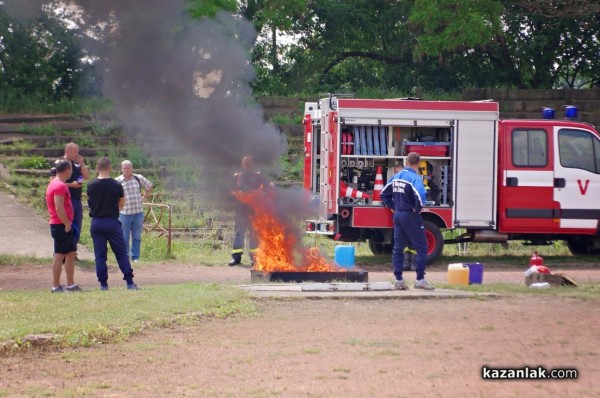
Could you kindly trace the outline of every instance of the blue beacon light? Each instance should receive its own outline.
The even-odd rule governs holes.
[[[546,107],[542,109],[542,119],[554,119],[555,117],[555,110],[554,108]]]
[[[565,118],[569,120],[576,120],[578,116],[578,108],[575,106],[566,106],[565,109]]]

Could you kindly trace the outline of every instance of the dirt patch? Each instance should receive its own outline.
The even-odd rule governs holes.
[[[286,396],[337,397],[461,396],[596,396],[600,390],[597,331],[590,326],[600,322],[600,308],[596,302],[538,297],[515,297],[483,300],[327,300],[259,301],[260,317],[202,322],[196,326],[154,331],[122,343],[92,348],[40,353],[33,352],[3,359],[0,371],[0,388],[17,396],[45,395],[128,396]],[[500,367],[543,366],[547,368],[578,368],[579,380],[561,381],[486,381],[481,378],[482,365]]]
[[[21,396],[226,396],[337,397],[460,396],[597,396],[600,391],[597,329],[600,319],[600,307],[597,301],[534,296],[515,296],[490,299],[368,300],[286,300],[256,299],[259,312],[257,317],[201,321],[197,325],[150,331],[122,343],[94,347],[53,351],[32,351],[2,358],[0,369],[0,395]],[[138,268],[136,279],[142,284],[194,281],[233,283],[249,283],[249,270],[236,267],[210,267],[155,264]],[[488,381],[481,378],[482,365],[494,367],[513,367],[578,368],[579,379],[567,381]],[[48,288],[49,266],[0,267],[0,280],[4,288]],[[523,281],[522,270],[498,271],[491,269],[484,274],[484,282],[514,280]],[[94,270],[78,269],[76,276],[90,288],[96,288]],[[593,281],[600,281],[600,270],[568,270],[578,278]],[[390,280],[390,272],[372,272],[370,280]],[[433,281],[443,281],[446,273],[434,270],[427,275]],[[118,270],[113,268],[110,281],[119,281]]]

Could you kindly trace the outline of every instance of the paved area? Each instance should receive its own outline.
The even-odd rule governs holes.
[[[51,237],[47,220],[37,215],[34,210],[18,202],[13,195],[0,190],[0,254],[11,255],[28,255],[38,257],[52,257],[53,249],[53,241]],[[78,257],[84,259],[93,259],[93,254],[88,250],[80,246],[78,253]]]
[[[336,283],[309,283],[259,284],[242,285],[241,287],[255,297],[270,298],[293,298],[316,299],[342,299],[353,298],[378,300],[385,299],[432,299],[465,298],[478,296],[497,297],[499,294],[491,293],[481,293],[443,289],[438,289],[431,291],[412,289],[404,291],[393,290],[391,282],[375,282],[381,285],[378,289],[370,290],[365,283],[347,283],[348,286],[339,288]],[[389,285],[387,289],[384,284]]]

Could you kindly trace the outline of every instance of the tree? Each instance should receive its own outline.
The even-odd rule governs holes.
[[[561,79],[566,79],[568,84],[573,84],[577,76],[598,74],[597,60],[599,55],[598,39],[600,32],[599,16],[600,6],[595,0],[491,0],[465,0],[458,2],[450,0],[440,0],[433,2],[426,0],[416,0],[410,20],[416,30],[418,44],[416,49],[418,54],[437,55],[441,60],[463,53],[465,58],[481,58],[481,65],[497,71],[501,84],[524,88],[550,88],[561,84]]]
[[[64,97],[70,97],[75,93],[82,71],[79,64],[79,60],[82,55],[81,50],[74,35],[56,20],[43,15],[32,21],[22,21],[11,18],[6,11],[4,6],[0,4],[0,88],[17,94],[55,100]]]

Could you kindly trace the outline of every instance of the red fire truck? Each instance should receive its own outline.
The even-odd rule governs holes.
[[[391,214],[376,198],[381,183],[375,184],[376,179],[386,181],[394,174],[393,169],[410,152],[420,153],[422,162],[419,168],[427,191],[427,202],[422,214],[428,242],[428,263],[442,254],[444,242],[504,242],[521,239],[525,244],[541,245],[564,239],[573,254],[600,253],[600,135],[592,125],[575,121],[577,108],[566,107],[569,118],[562,120],[552,119],[554,110],[546,108],[540,120],[500,120],[498,102],[428,101],[416,99],[357,99],[340,95],[333,95],[304,105],[305,155],[304,186],[318,203],[318,217],[306,221],[306,233],[326,235],[333,239],[349,242],[368,241],[373,254],[391,253],[393,245],[393,226]],[[441,230],[459,229],[465,232],[452,239],[444,240]]]

